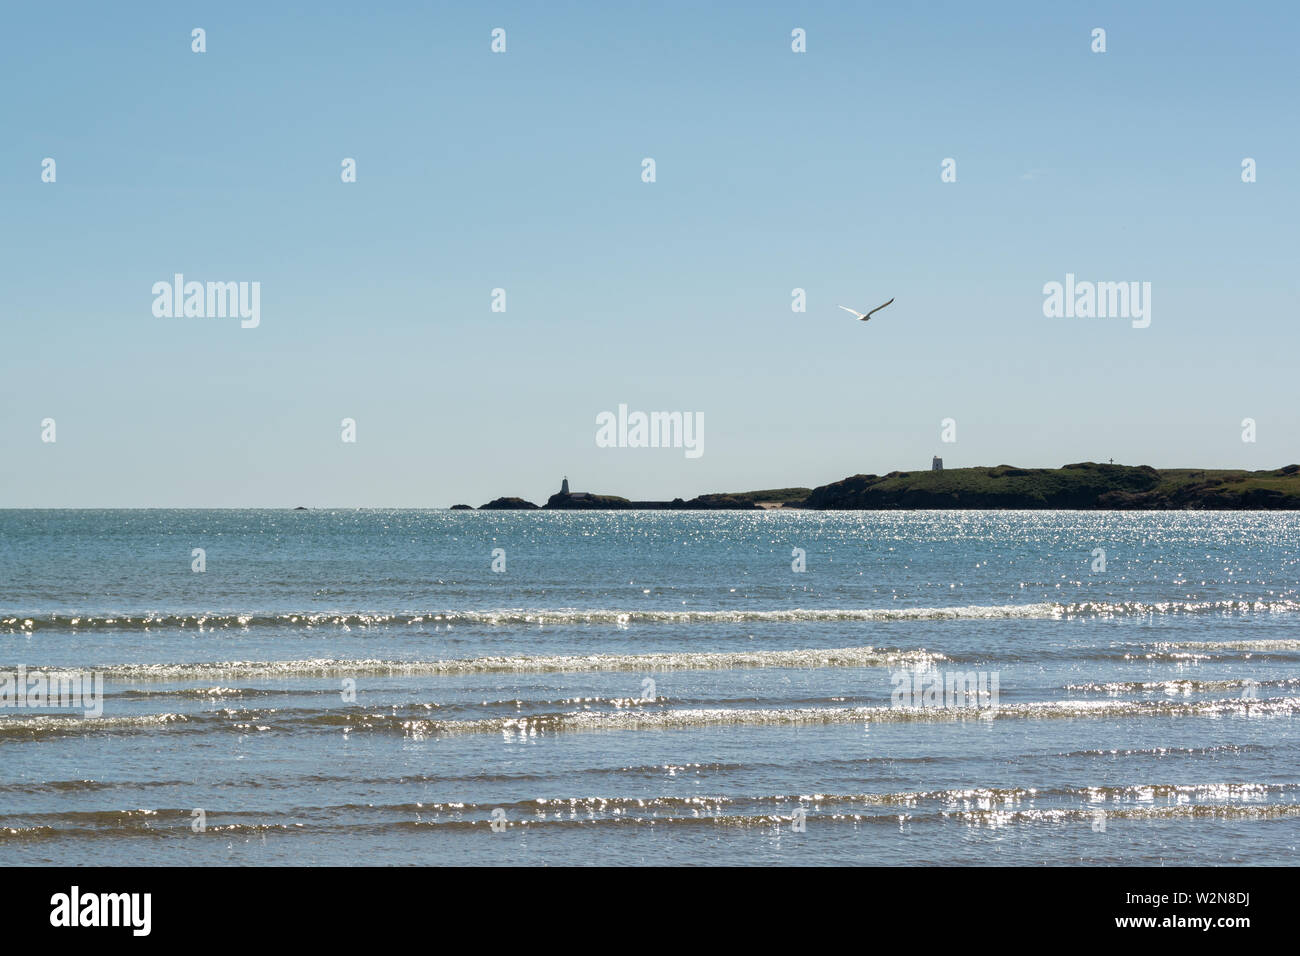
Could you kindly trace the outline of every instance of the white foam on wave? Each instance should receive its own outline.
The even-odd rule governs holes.
[[[212,681],[224,678],[275,678],[434,675],[489,673],[690,670],[766,668],[884,667],[924,668],[946,659],[942,654],[923,650],[899,650],[863,646],[838,648],[729,652],[673,652],[638,654],[608,654],[541,656],[502,656],[424,661],[321,659],[254,662],[240,661],[173,664],[119,664],[96,668],[108,681]],[[46,671],[56,677],[58,668]]]
[[[13,614],[0,617],[0,632],[191,629],[202,632],[267,628],[333,628],[344,629],[467,626],[503,627],[603,625],[626,627],[636,624],[680,624],[864,622],[967,620],[1056,619],[1075,617],[1110,617],[1215,614],[1286,613],[1300,610],[1300,600],[1235,600],[1218,601],[1116,602],[1102,601],[920,607],[733,609],[695,610],[579,608],[416,611],[340,611],[205,613],[173,614],[151,612],[135,614],[93,613]]]
[[[393,719],[406,735],[417,738],[447,734],[500,733],[507,737],[529,737],[544,733],[613,730],[674,730],[733,725],[752,726],[777,726],[964,721],[1006,719],[1109,719],[1155,717],[1223,717],[1228,716],[1265,717],[1293,716],[1300,712],[1300,698],[1226,699],[1187,702],[1169,701],[1070,700],[1001,704],[995,708],[965,707],[911,707],[865,706],[841,708],[789,708],[773,709],[701,708],[630,712],[585,712],[471,720]],[[388,719],[386,715],[371,715],[375,718]],[[371,722],[372,729],[383,725]]]

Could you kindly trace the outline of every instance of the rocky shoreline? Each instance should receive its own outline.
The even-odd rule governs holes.
[[[543,507],[519,498],[498,498],[481,506],[481,510],[718,510],[762,510],[761,505],[722,494],[707,494],[688,500],[677,498],[670,501],[636,501],[613,495],[587,494],[577,495],[558,493],[551,496]]]

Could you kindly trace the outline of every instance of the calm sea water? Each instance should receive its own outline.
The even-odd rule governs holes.
[[[97,673],[104,679],[103,716],[28,706],[0,708],[0,846],[4,863],[115,864],[1295,864],[1300,828],[1300,514],[1004,512],[790,513],[511,513],[424,511],[159,511],[0,511],[0,672]],[[997,684],[997,699],[899,693],[957,675]],[[193,549],[205,549],[205,571],[193,571]]]

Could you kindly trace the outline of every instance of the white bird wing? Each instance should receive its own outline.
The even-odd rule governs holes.
[[[853,314],[856,318],[862,319],[864,316],[864,314],[857,311],[841,305],[838,307]]]

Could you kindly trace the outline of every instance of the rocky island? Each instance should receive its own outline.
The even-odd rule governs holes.
[[[1175,469],[1083,462],[1052,469],[1009,466],[945,469],[936,461],[937,468],[912,472],[893,471],[885,475],[860,474],[818,487],[707,494],[690,499],[636,501],[618,496],[570,491],[567,482],[540,507],[545,510],[955,510],[1300,510],[1300,464],[1264,471]],[[537,510],[540,506],[519,497],[499,498],[481,506],[481,510]]]
[[[1030,469],[1008,466],[889,473],[883,476],[858,475],[814,489],[798,507],[820,510],[940,509],[1193,510],[1300,510],[1300,464],[1269,471],[1171,469],[1082,462],[1055,469]]]
[[[677,498],[670,500],[636,501],[618,496],[571,491],[566,477],[560,491],[550,497],[542,508],[549,510],[759,510],[787,500],[801,500],[810,493],[810,489],[802,488],[728,494],[706,494],[687,500]],[[539,506],[520,497],[497,498],[482,506],[480,510],[536,510]]]

